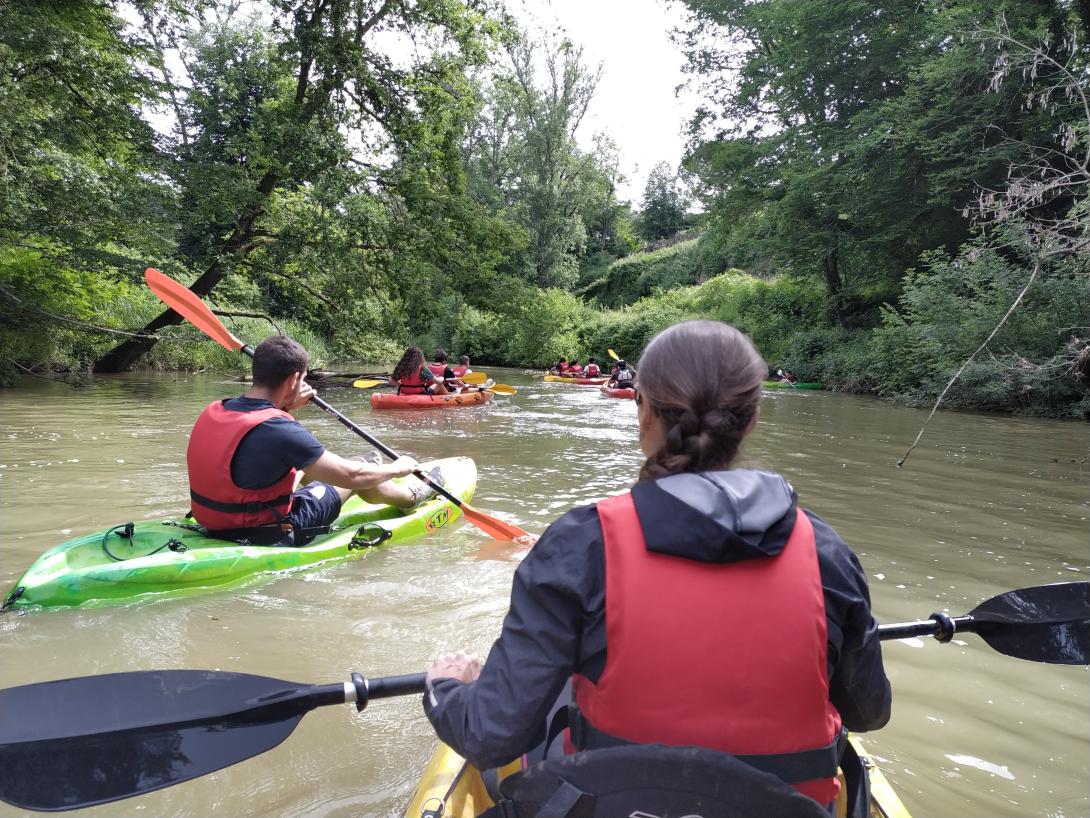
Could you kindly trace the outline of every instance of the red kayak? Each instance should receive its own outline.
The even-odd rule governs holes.
[[[371,408],[378,410],[462,408],[486,404],[491,401],[493,394],[488,391],[475,391],[466,393],[439,395],[427,395],[423,394],[409,395],[399,395],[391,393],[372,393],[371,398]]]
[[[635,388],[611,388],[603,385],[601,390],[606,396],[625,399],[635,399]]]
[[[594,378],[570,377],[546,374],[544,378],[545,382],[560,382],[581,385],[601,385],[606,383],[608,379],[604,377]]]

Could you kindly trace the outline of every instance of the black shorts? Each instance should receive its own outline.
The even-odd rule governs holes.
[[[291,509],[284,519],[296,528],[296,545],[303,545],[311,541],[315,535],[303,535],[299,529],[316,528],[331,525],[339,516],[342,503],[336,488],[329,484],[319,481],[312,481],[294,492],[292,496]]]

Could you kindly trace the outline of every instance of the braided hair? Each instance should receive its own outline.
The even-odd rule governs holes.
[[[760,405],[762,381],[767,373],[767,366],[751,340],[735,327],[718,321],[692,320],[674,325],[654,337],[640,358],[638,395],[662,421],[665,428],[665,444],[642,467],[639,479],[651,479],[682,472],[696,472],[727,469],[734,460]]]

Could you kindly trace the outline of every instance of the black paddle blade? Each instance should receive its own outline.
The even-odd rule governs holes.
[[[0,691],[0,799],[16,806],[41,811],[76,809],[145,793],[206,774],[274,748],[290,734],[306,712],[325,701],[314,701],[309,686],[248,674],[182,670],[123,673],[34,684]]]
[[[997,651],[1018,658],[1056,664],[1090,664],[1090,582],[1083,581],[1030,587],[1001,594],[986,601],[971,612],[976,633]]]

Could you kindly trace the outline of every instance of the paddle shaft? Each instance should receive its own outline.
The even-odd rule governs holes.
[[[879,637],[882,641],[902,639],[919,636],[934,636],[939,642],[948,642],[956,632],[976,632],[977,621],[971,614],[957,617],[950,617],[943,614],[935,614],[932,619],[910,622],[885,624],[878,627]]]
[[[343,425],[365,440],[392,460],[398,459],[399,455],[365,430],[315,394],[309,401],[335,418]],[[422,470],[416,469],[412,473],[418,478],[433,488],[439,494],[460,508],[464,507],[462,501],[443,487],[429,478]],[[239,351],[253,359],[255,353],[253,348],[248,345],[243,345]]]

